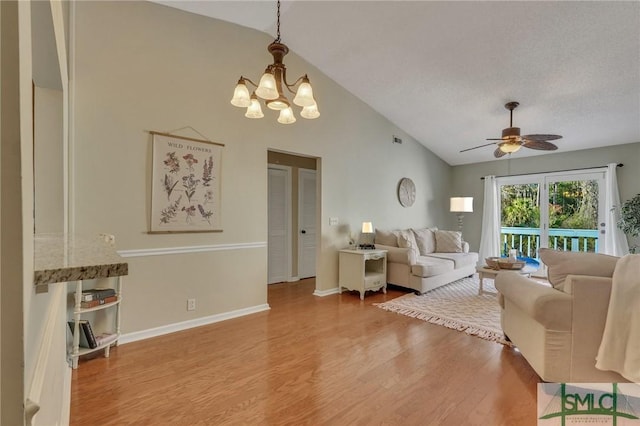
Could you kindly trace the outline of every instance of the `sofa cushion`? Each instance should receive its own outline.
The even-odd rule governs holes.
[[[612,277],[617,262],[619,258],[617,257],[597,253],[581,252],[568,252],[542,248],[539,251],[540,258],[548,268],[548,279],[552,286],[557,289],[562,290],[567,275],[584,275],[602,277]]]
[[[460,232],[456,231],[449,231],[435,230],[436,252],[441,253],[459,253],[463,252],[462,245],[462,237]]]
[[[409,249],[409,257],[411,264],[416,263],[416,259],[420,256],[420,250],[418,250],[418,243],[416,243],[416,239],[410,229],[405,229],[398,232],[398,247]]]
[[[418,243],[416,242],[416,238],[411,231],[411,229],[404,229],[398,232],[398,247],[406,248],[414,250],[418,250]]]
[[[376,229],[375,232],[375,239],[374,244],[387,245],[385,246],[399,247],[397,242],[398,238],[397,231],[386,230]]]
[[[412,229],[420,254],[420,255],[424,255],[435,252],[436,246],[435,236],[435,232],[438,228],[424,228],[420,229]]]
[[[417,263],[411,266],[412,275],[420,277],[429,277],[439,275],[454,270],[454,262],[447,259],[443,259],[427,256],[421,256],[417,258]]]
[[[466,266],[476,265],[478,258],[478,253],[432,253],[427,256],[429,257],[450,260],[454,262],[455,270]]]

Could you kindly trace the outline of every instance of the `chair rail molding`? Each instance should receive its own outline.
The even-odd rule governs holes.
[[[238,243],[211,245],[187,246],[158,248],[119,250],[116,252],[124,258],[133,257],[140,257],[175,254],[184,254],[204,252],[235,250],[262,248],[267,248],[267,242],[249,242],[247,243]]]

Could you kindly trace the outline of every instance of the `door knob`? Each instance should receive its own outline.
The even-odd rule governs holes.
[[[306,234],[306,230],[302,229],[304,230],[301,230],[301,232],[302,234]]]

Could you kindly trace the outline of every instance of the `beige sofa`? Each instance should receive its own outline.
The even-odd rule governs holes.
[[[465,277],[474,274],[478,257],[477,253],[469,252],[469,244],[463,241],[459,232],[449,231],[440,231],[435,228],[412,229],[388,231],[376,229],[375,238],[375,245],[377,249],[387,250],[387,282],[423,293]]]
[[[504,333],[515,345],[542,380],[550,382],[591,382],[596,383],[629,382],[615,372],[598,370],[595,366],[597,353],[601,342],[609,305],[612,277],[618,258],[600,254],[588,253],[561,252],[540,248],[540,258],[548,266],[549,286],[525,277],[515,272],[500,272],[495,279],[495,285],[500,293],[501,321]]]

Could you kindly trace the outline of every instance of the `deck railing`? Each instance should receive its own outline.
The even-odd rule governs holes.
[[[598,252],[598,230],[553,228],[549,230],[549,240],[548,247],[565,251],[581,251]],[[520,255],[534,258],[538,258],[538,249],[540,246],[540,228],[511,227],[501,227],[501,249],[503,255],[507,254],[509,249],[517,249]]]

